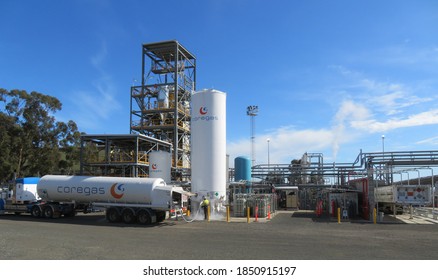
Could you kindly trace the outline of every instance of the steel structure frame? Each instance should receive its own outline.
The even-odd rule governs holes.
[[[289,164],[263,164],[257,165],[252,168],[252,176],[258,178],[264,179],[269,178],[279,185],[286,180],[290,183],[302,186],[323,186],[334,185],[326,182],[328,178],[334,179],[334,184],[342,186],[347,184],[349,180],[364,178],[371,180],[378,181],[383,185],[390,185],[394,183],[393,174],[397,173],[393,168],[398,167],[410,168],[410,167],[426,169],[438,166],[438,151],[433,150],[429,151],[405,151],[383,152],[363,153],[361,150],[354,163],[324,163],[322,154],[316,153],[306,153],[301,160],[294,160]]]
[[[80,165],[80,175],[106,176],[129,177],[149,177],[149,161],[148,156],[150,151],[157,150],[171,152],[173,144],[143,135],[139,134],[123,134],[119,135],[81,135]]]
[[[190,171],[190,145],[191,139],[190,124],[191,112],[190,114],[191,95],[196,89],[196,57],[192,54],[177,41],[172,40],[142,45],[142,76],[141,85],[131,87],[130,113],[130,133],[138,133],[171,143],[173,147],[172,156],[172,168],[174,174],[178,173],[187,178]],[[159,92],[164,88],[168,89],[168,104],[159,103]]]

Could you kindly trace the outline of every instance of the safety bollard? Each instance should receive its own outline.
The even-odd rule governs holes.
[[[338,208],[338,222],[340,225],[341,221],[341,210],[342,209]]]
[[[187,213],[187,217],[190,217],[191,213],[190,210],[186,210],[188,211],[185,213]]]
[[[208,205],[207,208],[207,221],[210,222],[210,205]]]
[[[271,219],[270,206],[269,204],[268,207],[268,211],[267,215],[268,213],[267,219],[270,220]]]
[[[250,209],[251,208],[247,207],[247,223],[250,223]]]
[[[255,209],[255,222],[258,222],[258,206],[256,206]]]
[[[373,210],[373,223],[376,224],[377,222],[377,210],[375,207]]]
[[[227,222],[230,222],[230,206],[229,205],[226,207],[227,211]]]

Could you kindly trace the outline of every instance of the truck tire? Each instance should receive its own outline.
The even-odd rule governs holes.
[[[148,211],[144,209],[141,209],[137,214],[137,219],[140,224],[146,225],[150,225],[151,223],[151,217]]]
[[[124,208],[121,216],[124,223],[129,224],[134,223],[136,219],[135,211],[131,208]]]
[[[38,205],[34,205],[31,209],[31,216],[37,218],[41,217],[42,211],[40,206]]]
[[[52,206],[48,205],[43,208],[43,210],[42,214],[44,218],[47,218],[52,219],[54,214],[54,210]]]
[[[109,222],[114,223],[119,222],[121,218],[121,216],[118,209],[114,207],[112,207],[107,210],[106,217]]]

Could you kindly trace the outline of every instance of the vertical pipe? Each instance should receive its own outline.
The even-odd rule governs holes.
[[[132,87],[131,88],[130,104],[130,116],[129,131],[130,135],[132,132],[132,114],[133,110],[132,105],[132,98],[133,90],[134,86]]]
[[[230,206],[228,205],[226,206],[227,216],[227,222],[230,222]]]
[[[377,210],[375,207],[373,210],[373,223],[376,224],[377,222]]]
[[[207,207],[207,221],[210,222],[210,210],[211,212],[210,207],[210,203]]]
[[[174,81],[174,113],[174,137],[173,141],[174,141],[173,145],[174,153],[174,166],[177,171],[178,169],[178,160],[179,138],[178,127],[179,119],[178,108],[179,96],[179,92],[178,79],[179,73],[178,69],[179,57],[179,43],[175,41],[174,58],[175,56],[174,73],[174,77],[173,75]]]

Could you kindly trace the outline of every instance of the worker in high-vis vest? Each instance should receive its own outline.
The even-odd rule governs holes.
[[[209,219],[208,218],[208,214],[209,200],[204,196],[203,195],[203,200],[201,206],[203,207],[204,211],[205,220]]]

